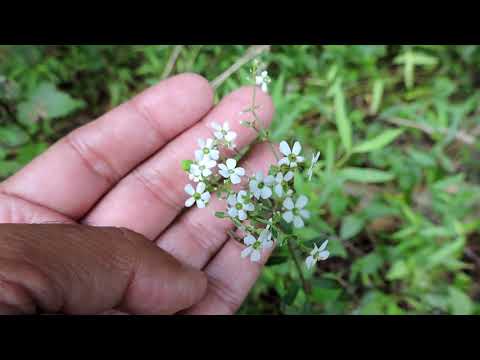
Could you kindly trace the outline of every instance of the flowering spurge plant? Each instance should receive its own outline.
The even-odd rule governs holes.
[[[290,144],[286,141],[280,141],[279,152],[269,140],[268,130],[263,127],[256,112],[258,107],[255,102],[257,87],[254,87],[251,106],[242,112],[251,114],[251,120],[241,122],[241,124],[256,131],[258,141],[268,141],[277,160],[276,164],[271,165],[267,173],[260,171],[249,175],[239,164],[236,158],[225,156],[227,152],[236,152],[234,142],[238,135],[231,129],[228,120],[221,123],[211,123],[212,136],[207,139],[199,139],[193,160],[184,160],[182,165],[192,183],[185,186],[185,192],[190,196],[185,203],[186,207],[196,206],[200,208],[207,207],[212,194],[225,201],[225,211],[214,213],[217,217],[230,220],[234,225],[234,230],[229,232],[230,236],[244,244],[245,248],[241,253],[242,257],[254,262],[260,261],[264,253],[276,243],[280,246],[287,245],[292,255],[295,256],[294,245],[296,238],[292,230],[305,227],[310,217],[308,206],[309,199],[304,194],[297,194],[294,187],[295,177],[302,176],[308,181],[313,177],[320,153],[313,154],[308,164],[302,152],[302,146],[298,140]],[[254,62],[249,79],[262,91],[267,92],[270,79],[266,70],[262,69],[258,62]],[[320,245],[315,244],[305,261],[305,266],[310,269],[320,260],[328,259],[329,253],[326,248],[329,241],[325,241]],[[299,266],[295,257],[294,262]]]

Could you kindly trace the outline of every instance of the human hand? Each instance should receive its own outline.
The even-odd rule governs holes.
[[[0,223],[52,223],[81,224],[99,227],[116,227],[130,229],[150,240],[185,264],[204,271],[208,279],[206,294],[183,314],[231,314],[238,309],[260,272],[262,266],[239,257],[244,246],[228,237],[227,232],[233,225],[214,216],[214,212],[223,208],[222,202],[212,199],[207,212],[194,208],[184,212],[183,205],[188,196],[184,191],[187,180],[180,166],[181,160],[190,158],[197,145],[197,139],[209,136],[208,124],[213,121],[229,120],[231,127],[238,135],[236,142],[239,149],[257,137],[254,131],[240,125],[240,121],[249,117],[239,113],[250,105],[253,88],[242,88],[229,95],[213,108],[213,92],[206,80],[197,75],[183,74],[164,81],[92,122],[70,133],[16,174],[0,185]],[[255,146],[242,165],[250,173],[260,170],[266,170],[274,159],[267,145],[260,144]],[[257,94],[258,115],[266,127],[273,117],[273,106],[269,96],[258,90]],[[127,307],[130,312],[157,313],[159,309],[148,310]],[[147,292],[143,300],[146,304],[157,299]],[[56,235],[52,238],[62,241],[61,236]],[[117,241],[126,240],[119,235]],[[110,306],[122,305],[109,302]],[[86,241],[85,247],[93,242]]]

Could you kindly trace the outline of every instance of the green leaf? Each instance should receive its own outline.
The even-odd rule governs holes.
[[[449,302],[451,309],[453,315],[471,315],[473,312],[473,307],[474,309],[473,303],[469,296],[468,296],[462,291],[452,286],[448,288],[449,296]]]
[[[389,271],[386,276],[388,280],[396,280],[404,278],[409,273],[408,268],[404,260],[399,260],[394,263]]]
[[[223,212],[215,212],[215,216],[218,218],[222,218],[221,219],[225,218],[225,213]]]
[[[184,171],[189,172],[190,168],[190,167],[193,162],[192,160],[184,160],[181,162],[181,166]]]
[[[325,157],[326,167],[326,172],[331,173],[334,167],[335,157],[335,144],[333,138],[329,137],[327,140],[326,145]]]
[[[362,218],[356,215],[350,215],[345,217],[344,217],[341,224],[340,235],[343,240],[346,240],[351,238],[358,234],[363,228],[365,224],[365,220]]]
[[[380,183],[389,181],[394,179],[395,175],[389,172],[382,171],[378,170],[365,168],[348,167],[339,171],[339,175],[343,178],[348,181],[353,181],[363,183]]]
[[[0,161],[0,177],[7,177],[13,174],[21,168],[21,164],[15,161]]]
[[[345,101],[345,96],[342,88],[341,87],[340,82],[336,82],[332,90],[334,95],[335,115],[336,120],[337,128],[339,132],[342,144],[347,152],[350,152],[352,147],[352,133],[350,120],[348,119]]]
[[[353,148],[352,153],[362,153],[369,152],[380,149],[384,147],[393,141],[405,131],[401,129],[392,129],[386,131],[374,138],[363,142]]]
[[[463,248],[465,243],[464,239],[460,237],[460,238],[443,246],[438,250],[429,256],[428,261],[427,268],[431,268],[444,263],[449,260],[453,260],[459,254]]]
[[[21,147],[18,151],[16,159],[20,164],[25,165],[31,161],[34,158],[39,155],[48,148],[48,144],[46,143],[31,143]]]
[[[290,305],[294,302],[300,289],[300,287],[298,283],[296,282],[292,284],[291,284],[287,291],[286,295],[284,296],[283,300],[285,304]]]
[[[19,103],[17,111],[19,120],[24,123],[32,123],[37,121],[40,119],[52,119],[66,116],[85,105],[83,101],[74,99],[68,94],[58,90],[52,83],[42,83],[31,93],[26,101]]]
[[[383,95],[384,87],[384,81],[381,79],[376,79],[373,85],[372,103],[371,101],[369,112],[370,110],[370,114],[377,114],[380,107]]]
[[[0,128],[0,145],[4,145],[8,147],[13,147],[21,145],[27,142],[29,138],[28,134],[19,127],[15,125],[2,125]]]

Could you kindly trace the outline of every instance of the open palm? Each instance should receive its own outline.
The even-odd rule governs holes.
[[[41,223],[58,222],[129,228],[143,235],[184,263],[205,271],[209,280],[207,293],[201,301],[185,312],[189,314],[233,314],[242,303],[259,274],[262,264],[253,263],[240,257],[243,246],[226,235],[232,226],[231,222],[216,218],[213,212],[223,210],[225,204],[214,198],[206,210],[194,208],[184,212],[184,204],[188,196],[183,190],[188,180],[180,165],[182,160],[192,158],[198,139],[210,137],[209,123],[228,121],[238,136],[236,143],[239,148],[246,146],[256,137],[255,132],[240,125],[240,120],[247,120],[249,115],[240,113],[250,105],[253,87],[242,88],[225,97],[218,105],[213,106],[213,90],[205,79],[195,74],[182,74],[163,81],[90,123],[70,133],[12,177],[0,184],[0,223]],[[248,173],[267,169],[274,159],[268,147],[261,144],[254,147],[242,165]],[[273,106],[270,98],[261,91],[257,91],[258,114],[264,125],[268,125],[273,115]]]

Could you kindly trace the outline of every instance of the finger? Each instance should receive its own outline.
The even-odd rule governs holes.
[[[237,146],[241,148],[251,142],[256,136],[256,132],[239,124],[241,119],[249,119],[248,115],[238,113],[251,105],[253,91],[253,87],[244,87],[232,93],[226,97],[200,122],[168,144],[161,151],[137,168],[110,191],[85,219],[88,224],[95,225],[110,225],[129,228],[153,240],[166,228],[181,211],[188,196],[183,190],[189,179],[181,167],[181,160],[193,159],[198,139],[212,137],[212,132],[209,125],[212,121],[221,122],[228,120],[231,127],[238,135],[236,140]],[[258,114],[264,126],[268,126],[273,116],[273,105],[270,97],[259,90],[257,94]]]
[[[234,314],[241,305],[255,283],[261,273],[263,267],[271,253],[273,248],[263,251],[260,263],[252,262],[247,258],[242,258],[241,253],[245,246],[231,237],[204,270],[208,278],[208,285],[205,297],[183,313],[193,315],[197,314],[208,315],[227,315]]]
[[[219,219],[214,215],[216,211],[221,211],[225,212],[226,206],[226,201],[213,197],[210,203],[205,209],[194,208],[188,211],[177,219],[157,240],[157,244],[162,248],[174,256],[179,260],[196,268],[201,269],[205,266],[210,259],[222,246],[228,238],[227,232],[234,228],[234,224],[228,219]],[[243,163],[248,175],[261,171],[267,173],[270,165],[276,160],[267,143],[256,145]]]
[[[5,223],[20,223],[31,224],[54,223],[74,223],[72,220],[51,210],[29,202],[14,196],[2,194],[0,192],[0,224]]]
[[[170,314],[186,308],[201,299],[206,287],[206,279],[203,273],[183,265],[140,235],[126,230],[111,228],[97,228],[78,225],[9,225],[0,225],[0,303],[22,313],[32,313],[32,309],[53,313],[60,312],[70,314],[95,314],[114,308],[133,314]]]
[[[16,174],[0,185],[0,191],[15,195],[35,203],[59,212],[74,219],[82,217],[103,194],[134,167],[158,150],[170,140],[199,120],[212,106],[213,92],[207,81],[198,75],[190,74],[182,74],[164,81],[148,89],[136,97],[109,112],[95,121],[77,129],[55,144],[48,150]]]

